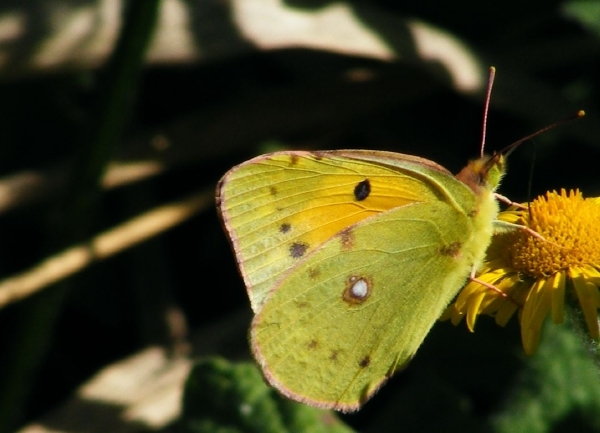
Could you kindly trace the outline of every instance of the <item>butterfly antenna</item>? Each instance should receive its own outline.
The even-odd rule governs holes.
[[[522,138],[506,147],[499,153],[503,154],[505,156],[509,156],[512,152],[517,147],[522,143],[535,137],[549,130],[585,116],[585,112],[582,110],[580,110],[575,114],[567,117],[553,123],[541,129],[534,133]]]
[[[484,108],[482,130],[482,135],[480,151],[480,157],[483,157],[486,139],[487,121],[492,89],[495,77],[496,69],[492,65],[489,70],[488,80],[485,99]]]
[[[527,206],[529,218],[530,222],[532,218],[531,198],[532,196],[533,184],[534,172],[534,168],[536,161],[536,147],[534,141],[532,148],[531,162],[529,170],[528,181],[527,202]]]

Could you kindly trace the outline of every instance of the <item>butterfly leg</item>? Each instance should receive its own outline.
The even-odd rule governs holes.
[[[510,206],[514,206],[520,209],[526,209],[528,208],[524,205],[516,202],[514,202],[507,197],[503,195],[498,193],[494,193],[494,195],[497,200]]]
[[[564,248],[562,246],[554,242],[547,239],[537,232],[529,227],[504,221],[496,220],[494,223],[495,233],[502,232],[507,232],[513,230],[520,230],[531,236],[544,242],[548,242],[550,244],[560,248]]]
[[[502,297],[516,305],[520,308],[523,307],[510,296],[493,285],[479,279],[475,275],[477,269],[473,268],[469,276],[469,280],[477,283],[482,285],[487,288],[497,293]]]

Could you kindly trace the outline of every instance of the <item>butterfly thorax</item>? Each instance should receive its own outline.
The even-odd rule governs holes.
[[[465,184],[476,194],[476,207],[472,216],[473,228],[471,239],[467,244],[473,261],[473,266],[477,269],[482,262],[494,231],[494,222],[497,218],[499,207],[494,192],[498,186],[505,170],[504,157],[500,153],[471,160],[455,177]]]

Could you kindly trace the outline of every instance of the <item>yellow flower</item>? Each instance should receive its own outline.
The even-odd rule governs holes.
[[[550,192],[537,198],[525,209],[512,208],[499,214],[499,220],[524,226],[541,235],[541,239],[524,230],[512,230],[496,234],[487,252],[486,259],[476,278],[498,289],[494,290],[471,280],[460,293],[454,304],[450,305],[441,319],[450,319],[456,326],[464,316],[468,327],[472,332],[477,316],[481,314],[493,315],[499,325],[503,326],[518,309],[524,350],[528,354],[533,354],[537,348],[544,319],[550,311],[553,323],[559,324],[563,321],[565,297],[573,293],[578,300],[590,336],[597,340],[600,336],[598,310],[600,303],[600,198],[583,198],[580,192],[561,190],[560,194],[556,192]]]

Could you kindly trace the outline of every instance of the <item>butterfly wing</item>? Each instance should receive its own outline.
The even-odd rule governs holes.
[[[430,202],[449,198],[449,193],[438,186],[445,180],[460,184],[442,167],[430,161],[412,156],[386,152],[348,150],[325,152],[281,152],[260,156],[233,168],[220,181],[217,191],[218,208],[234,249],[254,312],[259,312],[267,295],[287,271],[333,236],[356,223],[377,214],[415,202]]]
[[[294,267],[274,289],[253,322],[251,332],[253,351],[268,381],[288,397],[317,406],[344,411],[355,410],[371,396],[391,374],[410,360],[437,319],[462,286],[469,273],[474,260],[470,253],[469,240],[473,227],[471,216],[443,201],[416,203],[389,211],[360,222],[332,238]]]

